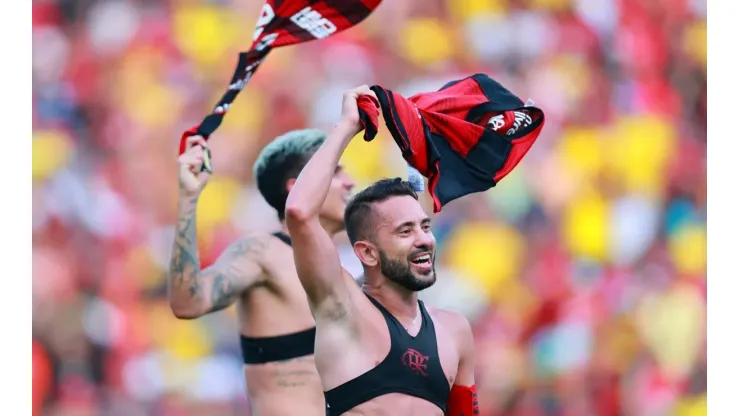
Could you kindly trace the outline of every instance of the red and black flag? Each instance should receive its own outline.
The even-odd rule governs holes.
[[[429,180],[429,191],[434,201],[434,213],[438,212],[448,202],[472,193],[484,191],[492,187],[514,169],[535,142],[544,126],[545,118],[543,111],[523,101],[500,84],[484,74],[477,74],[449,83],[436,92],[418,94],[407,98],[377,85],[370,88],[377,94],[379,104],[369,95],[360,96],[358,103],[361,120],[365,128],[365,141],[373,140],[378,130],[378,105],[382,112],[385,123],[406,161]]]
[[[327,37],[356,25],[366,18],[379,4],[382,0],[267,0],[260,14],[253,37],[253,42],[249,50],[239,54],[237,66],[228,88],[211,113],[198,125],[185,132],[180,143],[180,153],[184,153],[187,136],[198,135],[206,139],[218,128],[236,97],[248,82],[268,54],[273,48],[306,42]]]

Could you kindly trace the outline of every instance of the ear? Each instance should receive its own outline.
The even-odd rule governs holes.
[[[380,259],[379,252],[377,248],[373,243],[366,241],[358,241],[353,245],[353,249],[358,258],[363,265],[369,267],[375,267],[379,265]]]
[[[287,193],[290,193],[296,181],[296,178],[291,178],[286,181],[285,189],[286,188]]]

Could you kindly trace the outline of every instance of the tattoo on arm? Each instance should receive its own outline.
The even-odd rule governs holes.
[[[257,258],[265,251],[266,243],[257,237],[244,239],[230,246],[214,265],[201,271],[198,252],[195,222],[196,205],[195,201],[181,202],[180,213],[176,228],[175,240],[170,264],[169,281],[170,296],[175,303],[198,306],[187,306],[188,309],[197,307],[198,315],[223,309],[231,305],[246,288],[255,283],[261,276],[261,267],[246,257]]]
[[[243,270],[233,264],[227,264],[223,270],[219,270],[213,279],[213,283],[211,287],[211,303],[213,310],[217,310],[225,308],[232,304],[236,299],[244,288],[236,282],[248,280],[249,281],[253,280],[254,276],[249,276],[249,271]],[[266,247],[265,242],[257,238],[252,237],[241,240],[229,248],[226,254],[230,257],[235,259],[244,258],[250,256],[261,256],[265,251]]]
[[[238,267],[239,259],[252,256],[258,256],[264,253],[266,246],[264,242],[257,238],[247,238],[238,242],[229,248],[225,255],[229,257],[232,261],[225,264],[221,267],[214,267],[210,285],[210,304],[209,311],[215,311],[223,309],[231,305],[239,296],[245,288],[255,282],[261,273],[261,269],[248,270]]]
[[[196,203],[192,200],[189,205],[183,209],[176,226],[175,240],[170,265],[170,271],[169,275],[171,287],[176,290],[182,290],[187,288],[192,298],[197,298],[201,293],[201,288],[197,276],[200,269],[195,222]]]
[[[232,283],[230,277],[222,273],[218,273],[214,279],[211,291],[211,303],[213,310],[219,310],[227,307],[234,301],[237,294],[232,289]]]

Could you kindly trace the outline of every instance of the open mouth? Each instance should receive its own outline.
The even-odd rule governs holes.
[[[411,259],[411,263],[412,263],[420,268],[426,269],[432,267],[432,259],[431,254],[427,253],[423,254],[415,257]]]

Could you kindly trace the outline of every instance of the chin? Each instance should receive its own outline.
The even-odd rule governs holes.
[[[417,279],[425,281],[431,280],[432,281],[436,280],[436,270],[433,264],[423,267],[417,266],[412,263],[409,263],[409,268],[412,275]]]
[[[431,274],[419,277],[420,280],[428,283],[430,286],[436,283],[437,277],[435,272],[432,272]]]
[[[414,281],[409,283],[408,288],[416,292],[421,291],[430,287],[435,284],[437,279],[435,271],[431,271],[427,274],[413,273]]]

